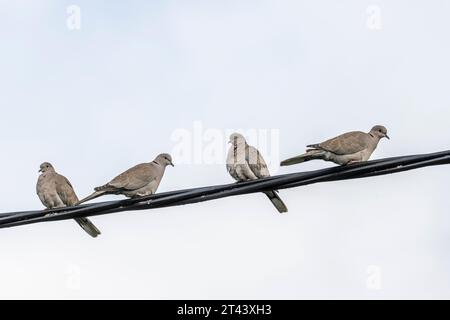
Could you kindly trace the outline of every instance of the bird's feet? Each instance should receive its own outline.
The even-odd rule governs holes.
[[[349,161],[346,165],[348,166],[362,163],[362,161]]]
[[[47,214],[43,217],[49,217],[58,215],[58,213],[54,212],[52,212]]]

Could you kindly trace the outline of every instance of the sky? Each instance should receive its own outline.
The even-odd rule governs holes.
[[[35,192],[39,165],[46,160],[71,181],[80,198],[135,164],[152,161],[159,153],[170,152],[176,166],[168,168],[158,192],[234,182],[225,169],[228,134],[235,131],[244,132],[250,144],[260,147],[273,175],[331,167],[335,164],[317,161],[279,169],[278,161],[302,153],[306,146],[351,130],[369,131],[374,124],[386,125],[392,140],[382,140],[372,159],[449,150],[450,83],[449,1],[387,1],[207,0],[104,1],[0,0],[0,31],[2,55],[0,62],[0,138],[2,176],[0,212],[44,209]],[[88,236],[72,221],[44,223],[0,230],[0,298],[83,299],[345,299],[450,299],[450,227],[448,187],[450,167],[438,166],[387,176],[312,185],[279,192],[290,212],[280,216],[263,194],[240,196],[186,206],[92,217],[102,235],[94,240]],[[121,199],[121,196],[106,196],[103,200]]]

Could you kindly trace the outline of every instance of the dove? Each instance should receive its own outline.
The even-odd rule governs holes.
[[[36,188],[37,194],[42,203],[46,208],[50,209],[76,205],[78,201],[78,198],[71,184],[67,178],[57,173],[52,165],[52,164],[45,162],[40,165],[40,171],[41,173],[39,177]],[[88,234],[94,238],[101,234],[101,233],[89,219],[84,217],[74,219]]]
[[[127,170],[116,177],[105,185],[94,188],[95,192],[77,203],[80,204],[104,195],[111,194],[122,194],[130,198],[135,198],[153,194],[155,193],[160,183],[165,171],[166,166],[170,165],[173,167],[172,159],[170,155],[164,153],[157,156],[154,161],[147,163],[141,163]]]
[[[228,153],[226,166],[229,173],[237,182],[255,180],[262,178],[269,177],[270,174],[266,164],[260,152],[255,148],[247,144],[245,139],[240,133],[233,133],[230,137],[231,146]],[[275,190],[264,192],[279,212],[284,213],[288,211],[286,206],[281,199]]]
[[[281,166],[287,166],[308,161],[310,160],[319,159],[333,162],[339,165],[348,165],[354,163],[369,161],[368,160],[378,145],[379,141],[383,138],[391,139],[387,134],[387,130],[384,126],[376,125],[371,129],[369,133],[360,132],[360,131],[349,132],[321,143],[309,145],[307,147],[306,153],[283,161],[281,162]]]

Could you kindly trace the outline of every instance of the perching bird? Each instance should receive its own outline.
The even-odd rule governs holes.
[[[340,165],[346,165],[359,162],[364,162],[368,160],[382,138],[390,139],[387,133],[387,129],[383,126],[377,125],[372,128],[369,133],[359,132],[360,131],[349,132],[319,144],[307,145],[308,148],[304,154],[282,161],[280,166],[287,166],[316,159],[319,159],[333,162]]]
[[[255,148],[248,145],[244,137],[241,134],[235,133],[230,136],[230,143],[232,144],[229,150],[227,158],[227,170],[232,177],[238,182],[258,179],[271,176],[266,164],[260,152]],[[288,209],[279,196],[276,191],[268,191],[263,193],[265,193],[276,208],[280,213],[284,213],[288,211]]]
[[[78,198],[72,186],[67,178],[57,173],[52,165],[45,161],[40,167],[39,172],[42,172],[38,179],[36,190],[40,200],[46,208],[50,209],[76,205],[78,202]],[[84,217],[75,218],[75,220],[90,236],[95,237],[101,234],[101,233],[89,219]]]
[[[134,198],[154,194],[156,191],[164,174],[166,166],[169,165],[174,166],[170,154],[160,154],[151,163],[143,163],[135,166],[122,173],[106,184],[102,186],[94,188],[95,192],[89,196],[81,200],[79,204],[107,194],[122,194],[130,198]]]

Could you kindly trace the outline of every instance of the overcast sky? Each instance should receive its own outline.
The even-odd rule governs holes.
[[[235,129],[247,133],[250,144],[261,146],[274,174],[330,167],[331,163],[315,162],[279,169],[276,164],[283,159],[303,152],[306,144],[316,143],[350,130],[368,131],[374,124],[386,125],[392,140],[382,140],[373,158],[449,150],[450,84],[449,1],[400,1],[197,0],[187,1],[72,1],[0,0],[1,49],[0,70],[0,138],[2,176],[0,212],[44,208],[34,192],[40,163],[48,161],[71,181],[80,198],[136,163],[151,161],[159,152],[173,152],[175,168],[168,168],[158,191],[233,182],[225,169],[226,136]],[[288,215],[279,215],[263,194],[241,196],[182,207],[92,217],[103,235],[93,240],[72,221],[38,224],[0,230],[0,298],[106,298],[193,299],[240,298],[244,299],[349,298],[450,298],[450,198],[448,194],[450,167],[441,166],[388,176],[315,185],[279,192],[289,209]],[[182,158],[181,149],[190,153]],[[210,157],[211,145],[216,156]]]

